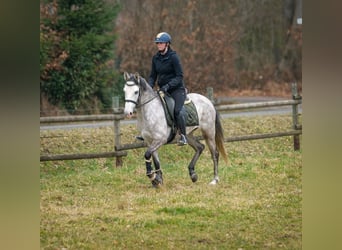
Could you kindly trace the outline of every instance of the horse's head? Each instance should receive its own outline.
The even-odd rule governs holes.
[[[129,119],[133,114],[134,108],[139,105],[142,93],[149,89],[150,90],[152,90],[144,78],[139,75],[138,73],[133,73],[135,74],[124,72],[124,80],[126,81],[123,91],[124,89],[125,99],[125,105],[124,112]]]
[[[134,109],[138,104],[140,92],[139,81],[139,76],[136,72],[135,74],[124,72],[124,80],[126,81],[125,85],[123,89],[125,97],[125,105],[124,112],[127,117],[130,118],[133,114]]]

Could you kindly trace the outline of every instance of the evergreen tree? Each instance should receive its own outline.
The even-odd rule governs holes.
[[[40,65],[41,75],[40,80],[41,92],[45,93],[51,103],[56,105],[58,104],[71,111],[86,107],[93,100],[97,98],[106,106],[110,105],[110,100],[109,96],[112,90],[112,86],[115,76],[113,65],[113,54],[115,37],[113,33],[114,21],[118,13],[118,6],[110,3],[105,0],[52,0],[41,3],[41,32],[40,41],[41,45],[40,54]]]

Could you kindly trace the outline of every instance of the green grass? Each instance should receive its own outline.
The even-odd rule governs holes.
[[[188,175],[187,166],[191,159],[193,152],[189,146],[180,148],[175,145],[167,145],[158,150],[164,175],[164,185],[158,189],[152,188],[145,174],[144,149],[129,150],[122,168],[115,168],[115,159],[100,159],[42,162],[40,183],[41,187],[41,249],[229,249],[301,249],[301,212],[302,190],[301,186],[302,160],[301,151],[294,151],[292,137],[280,137],[271,139],[226,143],[229,163],[220,162],[219,167],[220,183],[216,186],[208,186],[213,176],[213,169],[209,151],[205,149],[196,166],[196,170],[199,177],[197,183],[192,183]],[[54,153],[97,152],[110,151],[113,147],[113,131],[110,127],[96,129],[80,129],[69,131],[41,131],[41,154]],[[291,117],[285,116],[262,117],[226,119],[222,121],[227,136],[255,133],[268,133],[291,129]],[[127,125],[122,128],[122,143],[131,142],[137,133],[135,126]]]

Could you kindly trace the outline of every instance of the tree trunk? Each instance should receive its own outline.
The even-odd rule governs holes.
[[[302,15],[302,0],[296,0],[298,1],[291,0],[287,0],[285,4],[285,10],[284,8],[285,15],[288,21],[288,25],[286,43],[282,58],[278,66],[277,76],[288,82],[299,81],[301,82],[302,78],[301,73],[302,66],[301,65],[301,60],[302,56],[301,52],[302,44],[302,25],[298,22]]]

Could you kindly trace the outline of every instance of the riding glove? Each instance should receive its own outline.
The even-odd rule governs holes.
[[[170,85],[166,84],[164,85],[159,89],[165,93],[168,91],[169,87],[169,86]]]

